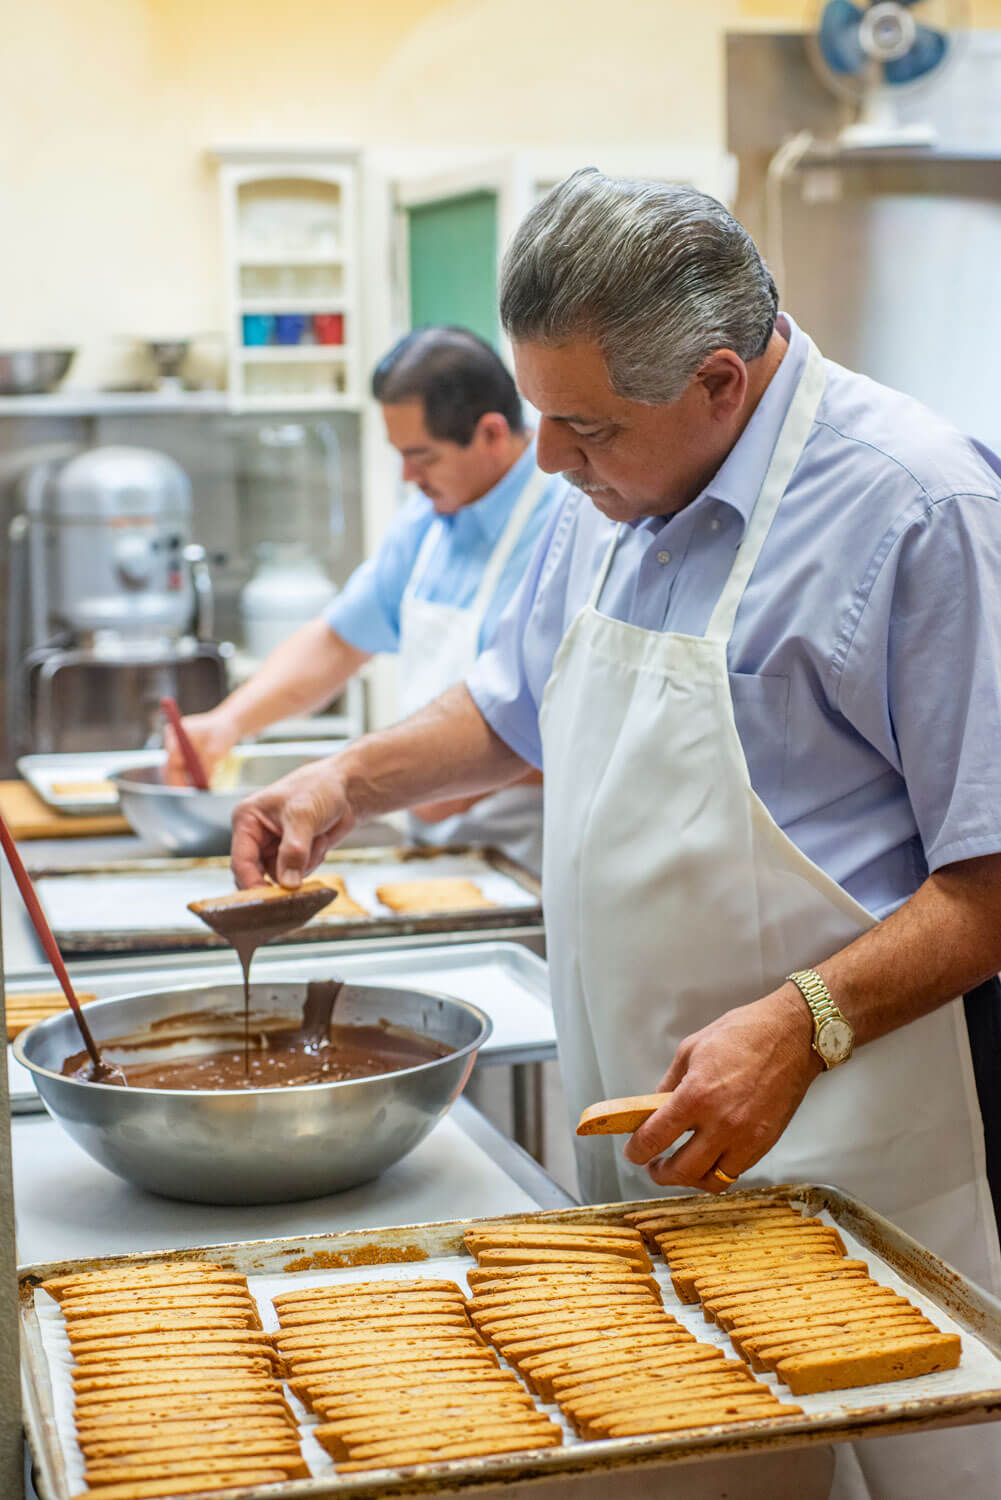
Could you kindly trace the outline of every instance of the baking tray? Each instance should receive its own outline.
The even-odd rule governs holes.
[[[943,1327],[963,1334],[964,1352],[959,1369],[913,1380],[795,1398],[804,1414],[689,1433],[585,1442],[568,1435],[561,1448],[338,1477],[335,1472],[239,1493],[248,1497],[370,1497],[446,1489],[468,1493],[490,1484],[667,1465],[996,1420],[1001,1416],[1001,1304],[852,1196],[825,1185],[793,1184],[728,1195],[737,1204],[776,1193],[839,1226],[850,1253],[861,1251],[875,1279],[900,1288]],[[28,1266],[18,1272],[25,1421],[46,1500],[69,1500],[71,1476],[57,1425],[56,1398],[34,1293],[39,1281],[56,1274],[165,1258],[211,1258],[246,1274],[258,1295],[289,1278],[312,1285],[383,1276],[453,1275],[461,1284],[473,1261],[463,1250],[463,1236],[478,1219],[235,1244]],[[658,1202],[649,1200],[505,1217],[557,1223],[587,1223]],[[678,1305],[664,1264],[657,1262],[666,1307],[706,1340],[729,1348],[725,1333],[702,1320],[701,1308]],[[775,1377],[757,1376],[779,1390]],[[267,1326],[277,1326],[272,1312]]]
[[[84,753],[30,754],[17,759],[17,770],[47,806],[60,813],[83,816],[116,811],[118,807],[118,794],[110,783],[105,793],[85,797],[60,795],[53,787],[63,782],[90,782],[105,781],[127,767],[155,766],[163,760],[163,750],[153,749],[131,751],[113,750]]]
[[[296,943],[451,932],[494,931],[525,924],[542,926],[541,889],[537,878],[499,852],[491,849],[384,847],[338,850],[324,861],[323,873],[341,873],[350,893],[372,913],[363,917],[336,916],[336,901],[297,935]],[[175,952],[226,946],[215,934],[185,909],[188,901],[232,890],[229,859],[224,856],[187,859],[147,859],[32,871],[35,888],[63,954]],[[499,906],[468,911],[402,915],[378,908],[373,887],[390,880],[454,875],[471,877]]]
[[[118,809],[119,799],[116,789],[110,785],[106,792],[88,797],[59,795],[53,788],[61,782],[86,781],[103,781],[123,770],[161,765],[165,759],[164,749],[156,748],[132,751],[113,750],[82,753],[34,754],[20,757],[17,762],[17,770],[47,805],[55,811],[72,815],[89,815]],[[291,741],[253,742],[234,746],[231,753],[234,760],[274,761],[276,768],[272,779],[276,779],[301,762],[333,754],[349,742],[344,736]],[[284,764],[291,759],[292,766]]]
[[[254,962],[253,975],[255,985],[281,980],[340,978],[355,982],[399,982],[452,995],[479,1005],[491,1018],[495,1029],[476,1060],[479,1067],[545,1062],[557,1056],[556,1042],[545,961],[518,943],[488,941],[344,954],[335,943],[311,948],[304,954],[286,946],[260,950]],[[239,964],[230,954],[214,952],[125,965],[119,961],[104,969],[93,964],[73,972],[77,982],[100,999],[167,989],[235,982],[241,978]],[[30,1073],[18,1063],[8,1045],[8,1077],[12,1114],[39,1113],[45,1111]],[[16,993],[16,987],[7,985],[7,994]]]

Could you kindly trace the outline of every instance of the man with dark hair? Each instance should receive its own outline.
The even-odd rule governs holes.
[[[453,327],[423,327],[407,334],[378,362],[371,389],[381,405],[388,438],[403,458],[403,477],[421,492],[408,501],[375,556],[361,565],[325,613],[279,645],[254,676],[211,712],[185,718],[185,727],[211,770],[236,742],[283,718],[321,708],[377,651],[400,654],[401,712],[409,715],[466,675],[480,650],[491,640],[505,606],[521,580],[538,539],[568,487],[559,479],[540,473],[535,461],[534,434],[526,429],[514,380],[493,349],[470,331]],[[467,796],[412,809],[411,831],[418,842],[495,844],[536,873],[541,867],[541,787],[536,773],[485,797]],[[169,764],[183,774],[177,743],[168,731]]]

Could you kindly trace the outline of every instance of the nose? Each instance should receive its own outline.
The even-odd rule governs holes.
[[[410,458],[405,458],[403,462],[403,468],[402,475],[404,483],[419,483],[422,472],[420,464]]]
[[[553,473],[578,469],[584,466],[584,456],[574,440],[572,433],[560,423],[543,416],[539,420],[537,432],[536,453],[538,466],[545,472]]]

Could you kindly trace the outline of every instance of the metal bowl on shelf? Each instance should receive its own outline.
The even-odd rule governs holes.
[[[213,1204],[259,1204],[307,1199],[342,1191],[376,1177],[415,1148],[460,1095],[493,1023],[473,1004],[433,992],[389,986],[346,985],[337,1000],[336,1023],[401,1026],[455,1049],[445,1056],[402,1070],[349,1081],[241,1090],[179,1090],[128,1088],[65,1077],[59,1072],[66,1057],[80,1051],[80,1036],[70,1013],[54,1016],[20,1033],[13,1045],[15,1056],[32,1075],[43,1102],[62,1128],[98,1163],[137,1186],[166,1197]],[[156,1056],[165,1059],[164,1038],[172,1017],[183,1018],[184,1042],[172,1044],[180,1054],[241,1044],[243,1036],[243,989],[241,984],[185,987],[89,1003],[86,1016],[109,1061],[143,1061],[142,1042],[156,1044]],[[304,982],[252,985],[252,1024],[278,1017],[300,1025],[307,986]],[[128,1037],[128,1050],[107,1046],[107,1040]]]
[[[76,353],[76,349],[26,349],[22,350],[0,350],[0,396],[15,396],[47,393],[55,388],[66,375]]]
[[[325,740],[289,744],[236,746],[232,753],[234,782],[218,790],[201,791],[189,786],[167,785],[163,778],[164,763],[126,768],[109,778],[117,790],[121,812],[137,835],[166,853],[194,857],[229,853],[232,817],[239,803],[255,790],[269,785],[303,764],[332,755],[346,746],[348,740]]]

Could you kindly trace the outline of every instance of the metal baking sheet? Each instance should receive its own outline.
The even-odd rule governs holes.
[[[117,809],[119,798],[113,786],[89,796],[65,795],[54,790],[61,782],[102,782],[124,769],[161,765],[166,755],[161,748],[132,751],[113,750],[83,753],[37,754],[23,756],[17,760],[17,770],[47,805],[57,812],[73,815],[92,815]],[[231,753],[234,760],[275,761],[275,780],[290,768],[284,763],[290,759],[295,763],[332,754],[350,742],[343,737],[299,741],[276,741],[264,744],[255,742],[235,746]]]
[[[365,917],[336,916],[336,901],[297,936],[297,942],[464,931],[488,931],[542,922],[540,885],[534,877],[500,853],[486,849],[364,848],[338,851],[323,864],[323,872],[343,875],[348,892],[369,912]],[[222,946],[222,941],[186,909],[187,903],[233,889],[228,859],[222,858],[147,860],[34,872],[35,889],[63,953],[178,951]],[[463,875],[473,880],[498,906],[467,911],[403,915],[391,912],[376,900],[375,887],[389,881]]]
[[[17,760],[17,770],[47,806],[60,813],[84,816],[114,811],[118,806],[118,795],[110,780],[106,790],[86,796],[61,794],[54,789],[61,783],[86,782],[103,782],[127,767],[158,765],[163,759],[163,750],[151,750],[25,755]]]
[[[477,1066],[506,1065],[548,1061],[556,1057],[556,1040],[545,961],[518,943],[489,941],[344,955],[334,943],[310,948],[304,953],[288,946],[260,950],[253,967],[254,984],[283,980],[341,978],[359,982],[411,984],[473,1002],[488,1013],[495,1029],[479,1056]],[[238,982],[241,976],[238,962],[225,951],[102,968],[90,965],[84,981],[78,969],[73,976],[100,999],[176,988]],[[12,1113],[42,1112],[44,1108],[30,1073],[17,1062],[8,1046],[8,1071]]]
[[[1001,1418],[1001,1303],[959,1275],[880,1216],[833,1187],[797,1184],[768,1189],[839,1226],[850,1254],[862,1254],[874,1279],[901,1290],[944,1329],[963,1336],[963,1357],[959,1369],[917,1379],[796,1398],[804,1414],[688,1433],[584,1442],[567,1430],[560,1448],[340,1477],[315,1443],[303,1445],[314,1478],[244,1492],[248,1497],[371,1496],[444,1489],[462,1493],[505,1481],[528,1481],[642,1466],[650,1467],[991,1420]],[[185,1260],[208,1256],[246,1274],[271,1327],[276,1325],[269,1296],[292,1282],[317,1285],[382,1276],[452,1275],[461,1284],[473,1262],[463,1249],[463,1236],[476,1221],[470,1220],[207,1247],[179,1252]],[[42,1327],[52,1312],[40,1307],[36,1286],[48,1275],[162,1257],[144,1255],[30,1266],[19,1273],[25,1420],[49,1500],[68,1500],[73,1490],[73,1437],[66,1411],[69,1376],[57,1353],[56,1329]],[[678,1305],[665,1266],[658,1273],[668,1309],[702,1338],[729,1348],[725,1333],[703,1321],[700,1308]],[[540,1221],[585,1223],[656,1203],[656,1199],[534,1214]],[[731,1193],[734,1202],[753,1201],[761,1192]],[[772,1376],[758,1376],[780,1389]]]

